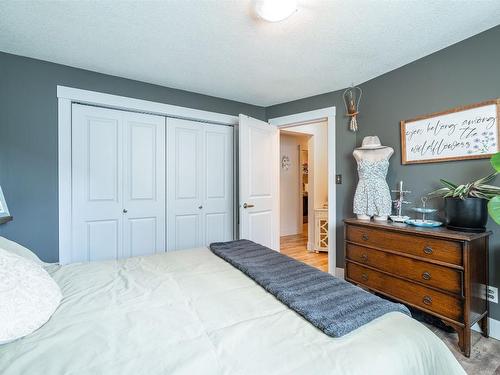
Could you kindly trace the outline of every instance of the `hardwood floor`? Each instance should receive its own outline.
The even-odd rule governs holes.
[[[315,253],[315,252],[307,252],[307,227],[306,224],[303,234],[284,236],[280,238],[280,247],[281,253],[326,272],[328,271],[328,256],[326,252]]]

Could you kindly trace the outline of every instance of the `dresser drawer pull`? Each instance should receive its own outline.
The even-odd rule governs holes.
[[[427,305],[431,305],[432,303],[432,298],[429,296],[424,296],[423,299],[423,303]]]
[[[361,260],[365,262],[368,260],[368,255],[366,254],[362,254],[361,256]]]
[[[361,275],[361,277],[363,281],[367,281],[368,279],[368,275],[364,273]]]
[[[423,250],[425,254],[431,254],[433,253],[433,249],[429,246],[424,247],[424,250]]]
[[[430,280],[431,278],[431,276],[429,272],[425,272],[422,274],[422,278],[425,280]]]
[[[368,238],[368,234],[364,233],[362,236],[362,238],[364,241],[368,241],[369,237]]]

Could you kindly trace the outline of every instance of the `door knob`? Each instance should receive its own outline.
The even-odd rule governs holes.
[[[123,209],[123,213],[127,213],[129,211],[127,209]]]
[[[199,208],[197,209],[202,209],[204,207],[201,205],[197,207]]]
[[[251,208],[255,206],[253,204],[249,204],[245,203],[243,204],[243,208],[247,209],[245,208]]]

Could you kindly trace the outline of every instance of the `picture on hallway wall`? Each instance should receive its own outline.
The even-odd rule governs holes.
[[[500,150],[499,144],[500,98],[479,103],[421,116],[408,120],[400,121],[402,164],[409,164],[426,163],[459,160],[487,158]]]

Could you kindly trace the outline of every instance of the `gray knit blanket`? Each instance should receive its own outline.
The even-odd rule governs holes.
[[[283,303],[328,335],[335,337],[340,337],[389,312],[400,312],[411,316],[410,312],[404,305],[391,302],[369,293],[358,287],[296,260],[248,240],[239,240],[221,243],[212,243],[210,247],[211,251],[253,279],[257,283]]]

